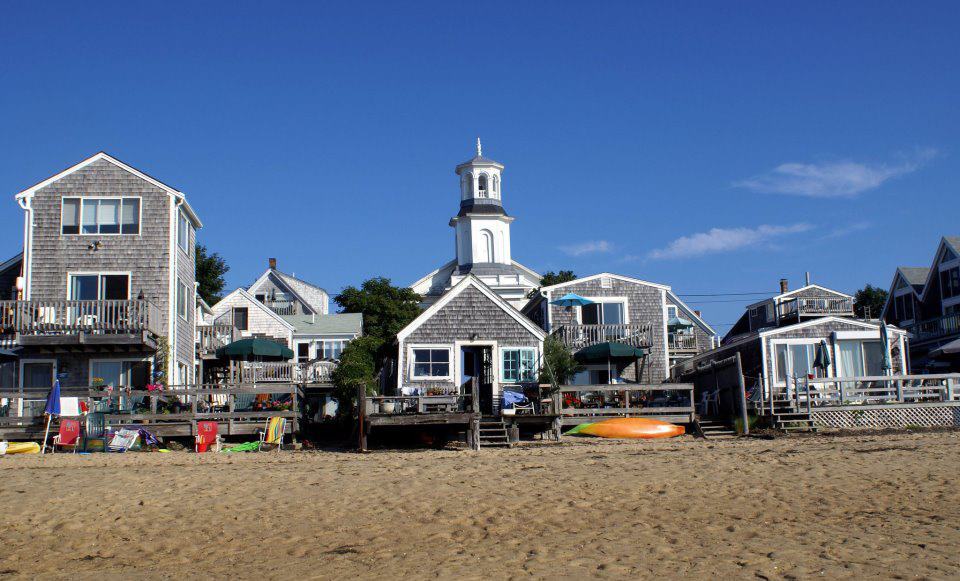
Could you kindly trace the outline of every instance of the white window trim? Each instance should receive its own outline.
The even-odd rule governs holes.
[[[134,236],[141,237],[143,229],[143,199],[139,196],[95,196],[63,195],[61,198],[61,218],[59,232],[60,237],[71,236]],[[122,231],[122,199],[135,199],[139,201],[138,206],[138,232],[134,234],[118,232],[116,233],[84,233],[82,220],[84,200],[120,200],[120,228]],[[79,199],[81,203],[78,220],[79,233],[75,234],[63,234],[63,223],[64,199]]]
[[[455,368],[458,369],[457,362],[454,358],[453,348],[448,344],[411,344],[407,346],[408,374],[409,381],[453,381],[455,374]],[[415,372],[415,363],[414,350],[446,350],[448,353],[448,374],[445,376],[418,376]]]
[[[505,370],[503,363],[503,356],[506,351],[515,350],[527,350],[533,352],[534,377],[533,382],[537,382],[537,366],[540,359],[539,350],[537,347],[523,346],[516,346],[508,345],[499,347],[499,359],[500,367],[498,379],[502,385],[518,385],[525,382],[517,382],[507,381],[503,374]]]
[[[622,324],[630,324],[629,307],[629,302],[628,297],[622,296],[586,297],[582,297],[597,303],[622,303],[623,307],[623,316],[624,320]],[[582,326],[582,306],[575,309],[577,324]],[[601,323],[604,324],[612,324],[610,323]]]
[[[191,223],[182,210],[178,210],[177,227],[177,231],[175,235],[177,247],[185,255],[189,257],[190,238],[190,234],[192,227]],[[185,247],[180,245],[180,224],[185,222],[186,226]]]
[[[779,372],[777,357],[777,347],[782,344],[785,345],[809,345],[813,346],[814,357],[816,352],[816,347],[822,340],[826,340],[829,348],[833,351],[835,350],[833,342],[829,339],[820,337],[822,338],[794,338],[770,340],[771,352],[771,384],[776,387],[786,386],[786,382],[780,382],[778,370]],[[837,365],[833,358],[833,353],[831,353],[832,362],[827,371],[827,377],[835,377],[835,373]],[[812,366],[813,360],[810,361]]]
[[[177,296],[174,297],[175,303],[175,307],[177,312],[178,318],[186,322],[189,322],[189,302],[190,304],[189,295],[189,286],[177,275],[176,284],[176,291],[178,296],[181,286],[184,290],[184,300],[183,313],[180,312],[179,297]]]
[[[70,300],[71,285],[71,277],[80,276],[98,276],[98,298],[102,292],[100,276],[107,276],[126,275],[128,279],[128,287],[127,300],[129,300],[132,292],[132,275],[131,271],[68,271],[66,275],[66,299]],[[95,299],[98,300],[108,300],[106,299]]]

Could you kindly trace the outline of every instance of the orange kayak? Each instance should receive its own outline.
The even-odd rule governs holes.
[[[642,418],[612,418],[598,422],[577,427],[571,432],[579,434],[608,438],[650,439],[657,438],[668,438],[685,434],[684,427],[657,420]]]

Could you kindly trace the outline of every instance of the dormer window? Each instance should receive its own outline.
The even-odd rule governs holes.
[[[488,179],[486,174],[481,174],[478,179],[478,197],[488,197]]]

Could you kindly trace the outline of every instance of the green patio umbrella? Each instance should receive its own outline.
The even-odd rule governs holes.
[[[882,354],[883,358],[881,368],[885,372],[892,370],[892,361],[890,355],[890,347],[889,334],[886,322],[881,322],[880,329],[880,334],[882,349]]]
[[[232,360],[247,360],[251,359],[264,360],[288,360],[294,357],[293,351],[289,348],[274,341],[258,338],[245,338],[233,342],[217,350],[216,354],[218,358]]]
[[[672,330],[687,328],[691,328],[695,325],[691,321],[681,317],[677,316],[668,318],[668,327]]]
[[[825,376],[826,376],[826,372],[832,362],[828,346],[826,340],[822,339],[817,346],[813,367],[823,370]]]

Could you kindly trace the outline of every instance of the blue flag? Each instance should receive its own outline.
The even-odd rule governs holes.
[[[60,383],[58,378],[54,384],[47,397],[44,413],[52,415],[58,415],[61,413],[60,400]]]

